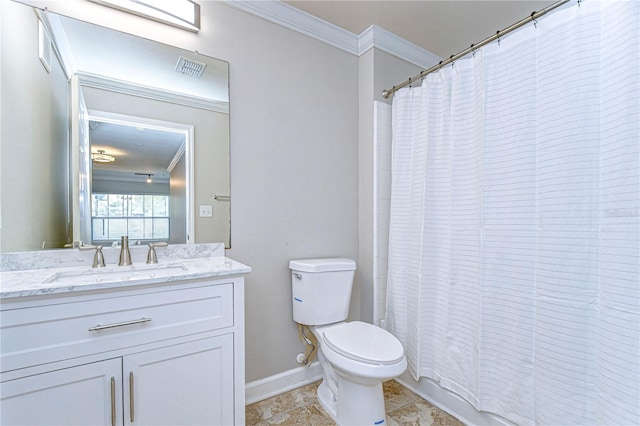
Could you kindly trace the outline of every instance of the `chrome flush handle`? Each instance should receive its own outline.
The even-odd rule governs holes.
[[[293,272],[292,271],[292,275],[296,278],[300,280],[302,279],[302,274],[297,273]]]

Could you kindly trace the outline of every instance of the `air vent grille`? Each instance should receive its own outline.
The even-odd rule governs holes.
[[[206,67],[206,64],[188,59],[184,57],[180,57],[176,66],[176,71],[186,75],[198,78],[202,75]]]
[[[50,72],[52,64],[53,49],[52,45],[52,41],[48,33],[45,29],[41,21],[38,21],[39,43],[39,58],[47,72]]]

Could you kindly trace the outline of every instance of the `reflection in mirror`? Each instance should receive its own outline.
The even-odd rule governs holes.
[[[18,3],[2,1],[1,6],[2,55],[1,156],[0,252],[20,251],[62,247],[75,241],[111,242],[117,234],[130,235],[130,240],[184,242],[222,242],[230,246],[228,63],[199,54],[39,10]],[[110,206],[112,194],[120,194],[122,216],[115,220],[117,201],[105,219],[105,200],[98,197],[106,195]],[[116,158],[112,165],[95,162],[89,157],[99,150]],[[166,140],[185,134],[183,156]],[[149,161],[162,154],[178,163],[159,166]],[[154,186],[164,180],[163,194],[153,193],[146,181],[150,174]],[[199,217],[200,206],[211,206],[212,216]],[[164,195],[168,210],[157,216],[163,203],[153,195]],[[141,135],[156,133],[161,139],[151,143]],[[142,150],[145,146],[154,148],[136,158],[134,149]],[[125,190],[114,185],[127,180],[130,186]],[[113,134],[108,138],[100,133],[108,130]],[[126,140],[137,139],[126,147]]]
[[[122,235],[128,235],[129,239],[140,242],[165,241],[174,244],[187,242],[192,230],[188,202],[192,197],[190,181],[186,176],[192,165],[193,127],[167,122],[151,122],[145,118],[109,114],[90,110],[89,135],[92,167],[91,192],[91,242],[95,245],[108,245],[118,241]]]

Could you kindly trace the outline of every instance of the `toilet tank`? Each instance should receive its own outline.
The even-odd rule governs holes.
[[[322,259],[311,259],[291,260],[288,265],[291,270],[292,290],[293,318],[295,322],[307,325],[321,325],[344,321],[348,315],[354,275],[356,268],[356,262],[350,259],[342,258],[324,258]]]

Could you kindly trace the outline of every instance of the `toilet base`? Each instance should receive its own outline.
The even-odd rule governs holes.
[[[322,406],[339,426],[356,425],[386,425],[386,420],[382,382],[367,385],[350,381],[338,374],[338,391],[339,395],[334,395],[325,381],[322,382],[317,391],[318,399]]]
[[[334,421],[336,421],[337,408],[337,404],[335,398],[333,394],[329,389],[328,384],[324,381],[318,386],[317,392],[318,400],[327,413],[331,416]]]

